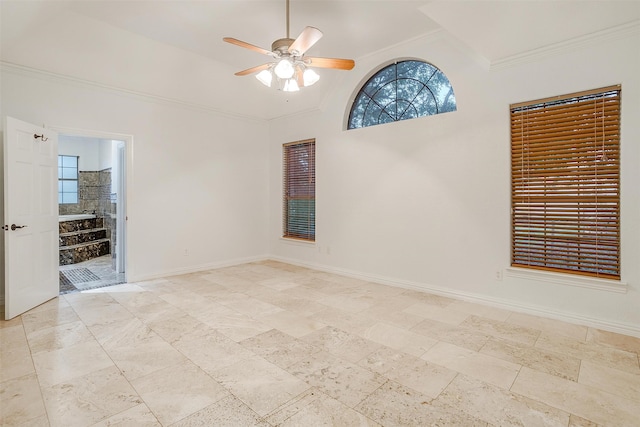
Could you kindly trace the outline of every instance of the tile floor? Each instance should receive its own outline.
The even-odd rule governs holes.
[[[13,320],[0,323],[0,424],[4,426],[315,426],[324,425],[347,426],[640,426],[640,339],[399,288],[390,287],[269,261],[63,295]]]
[[[112,266],[112,256],[110,254],[75,264],[60,266],[58,270],[62,273],[71,271],[88,270],[94,276],[85,281],[81,280],[73,280],[71,286],[67,283],[63,283],[61,278],[60,293],[63,294],[108,286],[125,282],[125,273],[116,273]]]

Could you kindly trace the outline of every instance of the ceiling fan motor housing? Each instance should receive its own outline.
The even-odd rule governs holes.
[[[295,40],[296,39],[286,38],[282,38],[277,40],[272,43],[271,48],[273,52],[277,52],[281,54],[286,53],[288,53],[288,50]]]

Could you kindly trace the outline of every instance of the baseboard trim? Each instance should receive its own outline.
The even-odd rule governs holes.
[[[381,284],[429,293],[503,309],[537,316],[595,328],[640,338],[640,326],[621,322],[609,321],[577,314],[563,312],[534,305],[526,304],[504,299],[488,297],[482,295],[448,289],[423,283],[362,273],[357,271],[344,269],[277,256],[271,256],[270,259],[299,266]]]
[[[219,261],[181,268],[173,269],[151,274],[138,274],[132,277],[127,278],[127,283],[132,283],[170,277],[173,276],[194,273],[209,270],[256,262],[264,261],[273,258],[266,255],[259,255],[261,256],[256,256]]]

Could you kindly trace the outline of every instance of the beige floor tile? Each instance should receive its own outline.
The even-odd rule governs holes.
[[[498,321],[481,317],[474,315],[470,315],[460,326],[499,338],[517,342],[532,346],[534,345],[541,331],[535,329]]]
[[[280,291],[284,291],[298,286],[300,285],[288,279],[278,278],[271,278],[273,279],[268,279],[260,281],[259,284],[272,290]]]
[[[61,426],[66,427],[91,425],[142,403],[141,399],[121,374],[115,366],[95,371],[83,376],[77,377],[42,390],[51,426]]]
[[[238,342],[269,330],[273,328],[268,325],[243,314],[238,313],[238,314],[222,317],[215,323],[215,327],[212,323],[208,324],[213,327],[221,333],[232,339],[233,341]]]
[[[357,363],[360,366],[371,371],[388,377],[388,372],[400,369],[404,366],[407,366],[418,361],[425,362],[418,357],[387,347],[383,346],[377,350],[363,358]]]
[[[100,422],[93,425],[92,427],[134,427],[161,427],[161,425],[148,407],[143,402],[129,409],[112,416]]]
[[[512,313],[506,321],[508,323],[542,331],[549,332],[554,334],[568,337],[577,340],[585,341],[588,327],[580,325],[569,323],[554,319],[549,319],[522,313]]]
[[[640,373],[640,368],[637,354],[630,352],[613,348],[593,342],[587,342],[579,341],[553,334],[543,332],[536,343],[536,347],[582,359],[590,360],[598,363],[635,374]]]
[[[432,405],[430,397],[394,382],[390,380],[358,404],[354,409],[384,426],[487,426],[486,422],[466,414],[453,407],[439,406]]]
[[[312,355],[306,359],[290,367],[288,371],[307,382],[310,386],[316,387],[324,393],[352,408],[384,383],[385,379],[381,376],[357,365],[331,355],[323,351]]]
[[[475,351],[479,351],[491,337],[487,334],[460,326],[456,326],[429,319],[426,319],[410,329],[411,331],[434,339],[452,344]]]
[[[213,331],[213,328],[190,315],[185,314],[167,317],[154,320],[147,323],[147,326],[169,343],[173,343],[180,339],[187,340],[189,336],[194,336],[196,339]]]
[[[509,362],[447,343],[439,342],[422,356],[421,358],[427,361],[473,377],[505,389],[509,389],[517,375],[521,366],[517,364]]]
[[[635,401],[640,405],[640,373],[636,374],[632,374],[586,360],[583,360],[580,366],[580,373],[578,382],[610,393],[621,397]]]
[[[106,350],[111,358],[128,380],[132,380],[186,360],[186,357],[164,340],[159,338],[155,340],[137,343],[132,345],[112,347]]]
[[[510,311],[492,307],[464,301],[457,301],[457,300],[448,305],[447,307],[453,310],[499,321],[505,321],[513,313]]]
[[[404,309],[403,312],[418,316],[424,319],[428,319],[451,325],[458,325],[464,321],[470,314],[461,311],[457,311],[449,308],[445,308],[421,302],[418,302]]]
[[[124,307],[133,312],[142,307],[145,307],[163,301],[159,296],[141,287],[134,284],[128,284],[128,286],[134,286],[141,291],[131,292],[112,292],[113,287],[104,288],[110,296]]]
[[[261,292],[252,294],[259,299],[279,307],[284,310],[303,316],[310,316],[321,311],[325,310],[327,306],[310,299],[297,297],[293,295],[296,292],[297,288],[292,288],[286,291],[281,292],[268,290],[266,287]]]
[[[288,311],[282,310],[279,312],[263,316],[261,316],[257,319],[265,324],[282,331],[294,337],[301,337],[326,327],[327,325],[316,320]]]
[[[100,345],[94,340],[55,350],[41,352],[33,355],[33,361],[40,383],[41,387],[49,387],[60,383],[67,382],[75,378],[106,368],[114,366],[111,359]]]
[[[327,307],[326,309],[309,316],[310,318],[342,330],[355,334],[361,334],[369,327],[378,322],[378,320],[374,318],[360,314],[349,313],[332,307]]]
[[[4,351],[8,351],[9,349],[17,347],[28,346],[28,343],[26,335],[25,330],[21,324],[16,324],[11,327],[7,327],[0,329],[0,342],[2,345],[0,348],[0,352]]]
[[[640,405],[636,402],[600,390],[595,388],[523,367],[514,384],[511,391],[541,402],[605,426],[636,426],[640,417]]]
[[[336,356],[355,363],[367,355],[379,348],[380,344],[374,342],[342,330],[329,326],[300,338],[304,342],[328,352]]]
[[[419,357],[438,342],[437,340],[405,329],[383,323],[378,323],[365,330],[361,336],[366,339],[406,353]]]
[[[73,308],[69,306],[62,306],[59,308],[54,308],[46,310],[38,310],[21,315],[24,326],[24,330],[28,334],[34,331],[73,322],[79,320],[78,316]]]
[[[13,319],[8,320],[4,320],[4,313],[2,313],[3,315],[0,319],[0,329],[9,328],[17,326],[23,326],[22,320],[22,316],[18,316],[13,318]]]
[[[228,391],[193,363],[187,361],[155,372],[132,381],[133,386],[156,417],[164,425],[168,425],[178,421],[196,412],[229,395]]]
[[[580,367],[580,360],[571,356],[521,344],[516,342],[492,338],[481,348],[480,353],[485,354],[518,364],[546,373],[575,381],[577,381]]]
[[[435,364],[430,364],[423,360],[417,359],[406,359],[400,364],[393,369],[388,370],[384,375],[397,383],[429,396],[431,398],[436,398],[450,383],[456,377],[457,372],[451,370]]]
[[[240,297],[235,300],[223,302],[219,300],[216,301],[238,312],[253,318],[258,318],[283,311],[283,309],[277,306],[246,295],[240,294]]]
[[[65,298],[60,297],[56,297],[52,299],[39,305],[26,312],[29,314],[35,313],[39,311],[46,311],[54,309],[60,309],[64,307],[69,307],[68,303]]]
[[[620,334],[601,330],[589,327],[586,340],[592,342],[626,351],[634,352],[640,356],[640,338]]]
[[[84,323],[79,320],[74,322],[62,324],[60,325],[42,329],[38,329],[28,335],[29,346],[33,354],[43,351],[50,351],[93,340],[94,337]]]
[[[99,307],[107,306],[116,302],[108,293],[95,293],[79,292],[77,293],[71,293],[67,294],[62,297],[71,307],[81,309],[87,309],[91,307]]]
[[[572,414],[571,414],[568,427],[601,427],[596,423],[588,420],[577,416]]]
[[[34,364],[31,357],[31,353],[28,345],[26,342],[19,344],[9,344],[0,337],[0,341],[2,344],[0,347],[0,383],[9,380],[21,377],[35,372]],[[18,327],[22,330],[22,326]]]
[[[17,426],[38,418],[46,414],[43,400],[38,381],[36,375],[32,373],[21,377],[5,381],[0,383],[0,425],[5,426]]]
[[[50,424],[47,415],[42,415],[40,416],[32,419],[21,424],[20,423],[20,427],[50,427]]]
[[[414,301],[426,304],[430,306],[436,306],[442,308],[448,307],[452,303],[455,301],[454,299],[430,293],[413,290],[405,290],[402,295],[408,296],[414,299]]]
[[[204,370],[210,373],[218,369],[224,368],[243,360],[247,360],[253,358],[255,354],[216,330],[203,334],[199,340],[193,335],[189,335],[175,342],[173,346],[194,363]]]
[[[234,396],[231,395],[224,398],[172,425],[171,427],[234,427],[243,426],[270,427],[270,424],[262,420],[259,415]]]
[[[339,293],[326,296],[318,300],[318,302],[327,306],[331,307],[351,313],[358,313],[371,307],[373,305],[366,301],[362,300],[358,298],[353,298],[345,296],[344,294]]]
[[[367,426],[372,427],[380,425],[361,414],[338,401],[328,396],[317,389],[313,388],[288,402],[265,419],[272,425],[286,427],[301,426],[299,427],[316,426]]]
[[[321,349],[301,340],[286,334],[276,329],[271,330],[240,342],[240,345],[281,368],[285,369],[317,352],[321,351]]]
[[[118,303],[114,301],[115,302],[101,306],[91,305],[93,306],[74,307],[80,318],[88,327],[113,324],[119,322],[133,319],[134,317],[130,312]]]
[[[359,314],[372,318],[378,319],[378,320],[397,327],[405,329],[409,329],[422,321],[424,318],[417,315],[405,312],[400,309],[394,309],[384,304],[379,305],[375,305],[370,308],[363,311]]]
[[[450,406],[458,408],[463,412],[497,426],[552,426],[565,427],[568,423],[570,414],[547,405],[464,375],[458,375],[437,399],[437,400]]]
[[[185,312],[195,312],[206,311],[210,308],[209,299],[188,290],[182,290],[178,292],[173,291],[169,293],[160,294],[159,298]]]
[[[437,295],[387,286],[273,261],[264,261],[60,296],[10,321],[0,321],[0,413],[29,414],[22,426],[50,426],[43,407],[49,410],[52,425],[181,425],[300,425],[456,425],[597,427],[601,425],[628,425],[638,417],[639,339],[569,323],[482,306]],[[41,393],[40,409],[21,387]],[[536,331],[542,331],[533,347]],[[225,381],[226,389],[215,378]]]
[[[186,314],[183,310],[170,304],[162,299],[158,298],[158,301],[147,305],[142,305],[134,308],[132,307],[127,308],[135,317],[146,323],[178,316]]]
[[[309,388],[304,381],[262,358],[256,356],[250,359],[244,360],[233,365],[214,371],[211,375],[222,385],[259,415],[264,416]]]

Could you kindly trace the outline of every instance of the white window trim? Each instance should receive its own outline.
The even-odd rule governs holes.
[[[628,289],[628,283],[616,280],[605,279],[587,276],[581,276],[540,270],[512,267],[505,268],[505,274],[507,277],[548,282],[558,284],[612,292],[617,293],[627,293]]]

